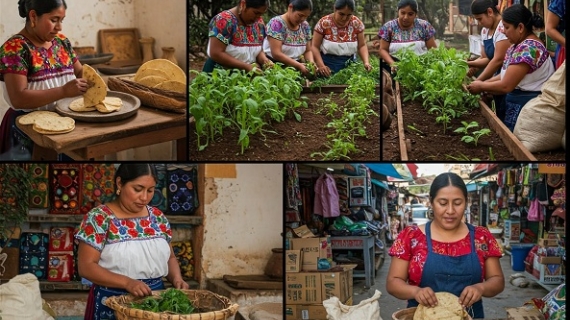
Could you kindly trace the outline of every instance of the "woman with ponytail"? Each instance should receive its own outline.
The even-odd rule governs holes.
[[[512,44],[506,52],[505,59],[499,75],[485,81],[476,80],[466,87],[473,94],[484,92],[496,95],[505,94],[505,116],[504,123],[513,132],[520,111],[528,101],[540,94],[542,85],[554,72],[554,66],[546,48],[537,36],[533,33],[533,28],[545,24],[540,16],[532,14],[530,10],[521,4],[514,4],[503,12],[503,21],[506,36]]]

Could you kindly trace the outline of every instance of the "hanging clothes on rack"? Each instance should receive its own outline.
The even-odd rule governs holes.
[[[323,173],[317,180],[314,187],[315,195],[314,207],[313,214],[320,215],[326,218],[334,217],[338,217],[340,214],[339,201],[339,197],[334,177],[329,173]]]

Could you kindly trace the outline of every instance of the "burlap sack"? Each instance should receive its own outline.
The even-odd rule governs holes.
[[[541,94],[527,103],[522,109],[516,123],[513,133],[531,153],[557,149],[562,147],[562,139],[565,129],[565,84],[566,82],[565,61],[556,72],[544,83]]]
[[[2,320],[33,319],[44,320],[53,320],[53,318],[42,309],[42,301],[38,279],[32,273],[26,273],[14,277],[7,283],[0,285],[0,307]]]
[[[323,301],[323,305],[327,311],[327,320],[351,320],[355,319],[362,320],[383,320],[380,316],[380,312],[379,299],[381,295],[380,291],[375,290],[375,294],[370,298],[361,301],[358,305],[350,306],[344,305],[336,296]]]

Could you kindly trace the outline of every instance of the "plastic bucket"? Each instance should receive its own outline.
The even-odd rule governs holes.
[[[511,266],[514,271],[525,271],[525,266],[524,262],[529,252],[533,248],[534,244],[511,244]]]

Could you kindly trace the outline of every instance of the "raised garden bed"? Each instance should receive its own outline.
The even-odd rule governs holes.
[[[283,122],[273,123],[267,129],[276,133],[267,132],[265,136],[255,135],[250,138],[250,144],[247,150],[241,155],[241,149],[237,142],[239,131],[229,128],[225,130],[223,136],[217,137],[208,147],[198,152],[195,125],[191,120],[189,132],[190,154],[190,161],[319,161],[320,157],[310,157],[314,152],[325,152],[329,149],[325,145],[328,136],[333,130],[326,127],[332,118],[325,114],[316,112],[319,108],[319,98],[330,98],[330,93],[310,93],[302,95],[307,97],[308,107],[295,110],[302,116],[299,123],[294,117],[288,116]],[[357,137],[355,143],[361,152],[350,155],[352,161],[377,161],[380,157],[380,142],[378,138],[380,134],[379,117],[371,117],[371,122],[366,128],[366,137]],[[343,101],[338,93],[333,93],[333,99],[342,105]],[[374,104],[373,109],[379,114],[379,106]]]
[[[399,85],[397,84],[396,94],[397,104],[397,121],[393,121],[391,128],[382,134],[382,160],[389,161],[399,160],[404,161],[410,160],[446,161],[457,160],[461,161],[480,160],[484,161],[497,160],[517,160],[526,161],[549,160],[565,160],[565,154],[563,150],[551,152],[534,154],[530,153],[496,116],[493,112],[483,101],[479,102],[480,108],[474,109],[460,118],[452,120],[445,134],[441,125],[436,123],[435,116],[427,113],[425,109],[421,106],[421,102],[414,101],[401,103]],[[460,141],[463,134],[453,132],[454,129],[462,126],[461,121],[477,121],[480,128],[491,128],[491,135],[481,137],[477,146]]]

